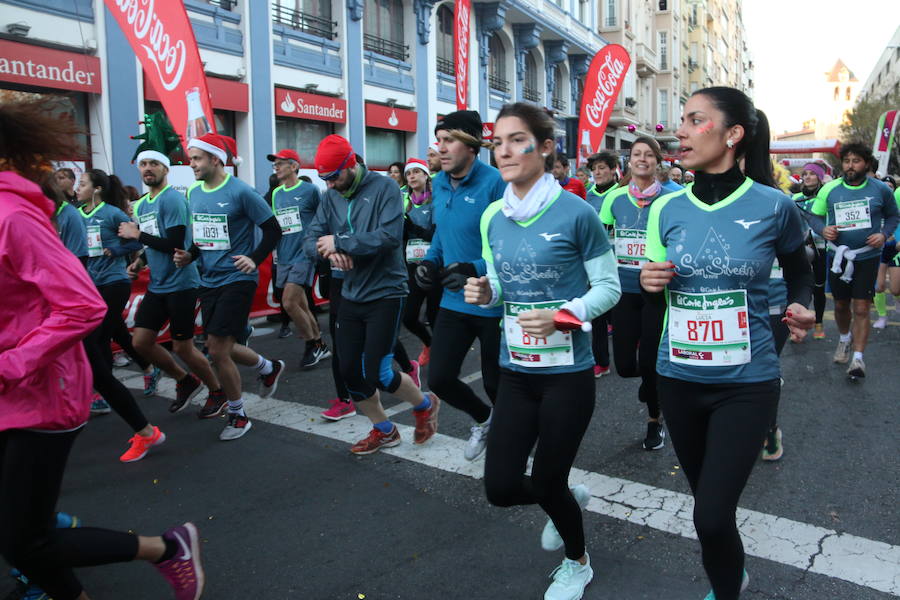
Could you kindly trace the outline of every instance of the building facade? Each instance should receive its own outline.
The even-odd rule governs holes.
[[[878,100],[890,97],[900,98],[900,26],[898,26],[891,39],[886,46],[869,76],[861,88],[858,96],[859,100],[869,99]]]

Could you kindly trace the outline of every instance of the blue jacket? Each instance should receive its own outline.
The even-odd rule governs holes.
[[[476,159],[468,174],[453,188],[449,175],[442,171],[432,179],[432,203],[434,207],[433,217],[436,228],[431,247],[425,258],[441,267],[457,262],[467,262],[473,264],[479,276],[486,274],[486,266],[481,254],[481,241],[480,222],[482,213],[493,202],[502,198],[506,186],[501,177],[498,170]],[[502,307],[486,309],[465,302],[462,290],[455,292],[444,289],[440,307],[450,310],[478,316],[502,316]]]

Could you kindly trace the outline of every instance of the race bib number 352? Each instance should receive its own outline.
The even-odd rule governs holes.
[[[731,290],[711,293],[686,293],[674,291],[669,292],[668,332],[671,362],[696,366],[733,366],[749,363],[751,359],[751,349],[746,290]]]
[[[565,303],[561,301],[552,301],[548,302],[524,303],[504,302],[504,331],[511,363],[528,368],[574,365],[574,355],[572,337],[571,333],[557,331],[545,338],[533,337],[523,331],[517,320],[520,313],[536,309],[557,309]]]
[[[871,228],[870,208],[869,201],[865,200],[858,200],[839,202],[834,205],[835,223],[837,229],[843,231],[847,230]]]
[[[201,250],[230,250],[230,239],[228,229],[227,215],[221,214],[202,214],[198,213],[193,215],[193,225],[192,229],[194,242]]]

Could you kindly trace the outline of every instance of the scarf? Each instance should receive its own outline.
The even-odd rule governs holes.
[[[537,214],[559,195],[562,190],[561,186],[551,174],[545,173],[531,188],[524,198],[520,199],[514,194],[511,183],[507,185],[502,199],[503,203],[502,210],[504,215],[518,222],[525,222]]]
[[[427,190],[423,191],[421,195],[417,195],[411,188],[409,191],[409,198],[413,205],[419,206],[425,203],[431,199],[431,192]]]
[[[367,169],[361,164],[357,164],[356,168],[357,170],[355,178],[349,189],[341,193],[341,195],[348,200],[352,198],[358,189],[361,182],[367,173]]]
[[[653,198],[659,195],[662,189],[661,183],[655,179],[649,187],[642,190],[638,187],[636,182],[632,180],[629,184],[629,194],[636,200],[639,207],[644,207],[650,204]]]

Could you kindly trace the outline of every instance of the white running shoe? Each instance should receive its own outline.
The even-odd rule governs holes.
[[[582,564],[576,560],[564,558],[561,565],[554,570],[551,575],[553,581],[545,593],[544,600],[580,600],[583,596],[585,589],[593,577],[593,571],[590,564],[590,559],[586,552],[586,564]]]
[[[560,549],[565,544],[551,519],[548,519],[541,536],[541,545],[544,550],[553,551]],[[579,484],[572,488],[571,491],[581,509],[585,509],[590,499],[590,491],[585,485]]]
[[[873,324],[872,327],[875,329],[882,329],[886,328],[887,322],[887,317],[885,316],[881,316],[883,317],[879,317]]]
[[[482,424],[475,424],[470,428],[471,433],[464,451],[464,458],[469,461],[474,461],[483,453],[486,447],[488,433],[490,428],[490,422]]]

